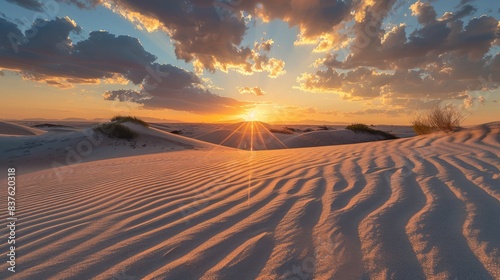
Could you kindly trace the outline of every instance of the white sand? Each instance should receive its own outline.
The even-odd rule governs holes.
[[[4,122],[0,121],[0,136],[13,135],[40,135],[45,133],[45,131],[40,129],[30,127],[22,125],[9,122]]]
[[[283,126],[272,126],[268,124],[259,122],[243,122],[235,124],[216,127],[200,133],[201,129],[194,130],[191,137],[208,142],[245,150],[265,150],[325,146],[330,145],[348,144],[383,140],[382,136],[366,133],[356,133],[343,127],[341,128],[331,128],[334,130],[317,130],[309,132],[281,133],[275,133],[274,130],[279,130],[284,131]],[[400,133],[405,136],[408,133]],[[189,130],[185,127],[184,130]]]
[[[125,124],[139,134],[138,138],[131,140],[109,139],[93,132],[91,128],[85,128],[77,131],[71,130],[49,129],[47,133],[35,136],[0,136],[0,163],[17,167],[25,173],[32,171],[49,168],[53,166],[63,166],[92,161],[164,152],[181,151],[195,149],[226,150],[228,148],[169,133],[153,128],[148,129],[136,124]],[[0,121],[0,135],[2,126]]]
[[[447,135],[441,134],[362,144],[253,152],[225,149],[215,150],[207,144],[175,136],[175,141],[153,132],[142,131],[143,142],[157,136],[162,147],[175,147],[175,152],[140,155],[103,160],[95,160],[72,166],[72,173],[59,180],[52,168],[18,176],[18,217],[23,224],[18,231],[18,272],[12,277],[5,262],[0,263],[0,279],[71,279],[425,279],[500,279],[500,123],[493,123]],[[102,154],[108,147],[97,148],[93,153]],[[181,149],[186,142],[197,149]],[[130,150],[127,145],[122,145],[119,152]],[[7,232],[3,226],[0,235],[5,237]],[[0,217],[5,222],[5,211]]]

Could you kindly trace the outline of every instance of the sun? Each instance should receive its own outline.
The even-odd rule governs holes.
[[[248,111],[250,112],[246,112],[248,113],[244,115],[244,119],[247,121],[258,121],[258,113],[255,111]]]

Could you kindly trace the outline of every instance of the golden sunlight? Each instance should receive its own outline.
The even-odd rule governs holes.
[[[250,111],[246,113],[243,117],[245,120],[246,121],[259,121],[259,115],[257,111],[253,110],[254,111]]]

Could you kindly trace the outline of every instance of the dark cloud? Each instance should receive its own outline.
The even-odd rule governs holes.
[[[10,39],[3,42],[0,52],[0,67],[31,73],[40,81],[45,76],[49,79],[56,77],[60,79],[71,79],[74,83],[77,79],[84,80],[93,80],[109,78],[120,75],[137,84],[141,83],[144,78],[148,73],[147,67],[157,58],[145,50],[137,39],[127,36],[116,36],[105,31],[97,31],[91,32],[88,38],[74,45],[69,37],[69,33],[79,33],[81,28],[73,21],[67,17],[46,21],[39,19],[24,34],[13,24],[5,20],[0,20],[2,36]]]
[[[5,0],[8,2],[22,7],[30,10],[37,11],[42,12],[44,7],[42,3],[36,0]]]
[[[284,62],[274,63],[276,59],[268,58],[266,53],[270,51],[270,47],[255,49],[250,46],[242,46],[243,37],[247,29],[245,20],[236,9],[229,11],[230,16],[225,16],[225,11],[218,13],[216,8],[220,8],[212,1],[186,1],[182,0],[170,1],[148,1],[126,0],[115,0],[106,5],[129,20],[137,24],[139,28],[143,28],[151,31],[159,29],[165,30],[174,42],[174,47],[177,58],[188,62],[192,62],[198,71],[205,69],[213,72],[218,69],[225,71],[232,69],[245,74],[250,74],[254,72],[267,71],[270,77],[276,77],[283,74]],[[223,8],[232,6],[223,3]]]
[[[298,26],[303,36],[310,37],[321,35],[323,33],[332,31],[332,27],[337,25],[350,16],[351,9],[353,8],[355,1],[340,1],[342,0],[327,1],[323,0],[319,1],[292,1],[288,0],[260,1],[242,1],[242,8],[254,14],[267,20],[278,19],[284,20],[288,22],[290,26]]]
[[[457,7],[462,6],[475,1],[476,0],[461,0],[459,4],[458,3]]]
[[[55,0],[58,2],[63,3],[76,5],[78,7],[82,9],[90,9],[95,7],[103,2],[102,0]]]
[[[471,5],[465,5],[458,10],[457,10],[449,20],[455,20],[471,15],[477,11],[477,10],[478,9]]]
[[[40,12],[44,12],[47,8],[47,2],[55,2],[53,1],[49,1],[27,0],[6,0],[6,1],[24,8],[35,11]],[[93,8],[103,2],[100,0],[55,0],[56,2],[76,5],[78,7],[82,9],[89,9]]]
[[[147,109],[170,109],[190,112],[200,114],[213,114],[230,115],[242,113],[244,107],[249,104],[230,98],[220,96],[212,93],[201,85],[201,80],[195,74],[171,65],[159,64],[154,63],[152,66],[156,74],[148,75],[141,85],[141,90],[122,90],[106,92],[103,96],[106,100],[114,100],[135,102],[143,105]]]
[[[75,84],[88,83],[100,83],[103,79],[112,83],[131,82],[138,86],[141,90],[123,90],[111,91],[104,94],[106,100],[128,101],[143,104],[145,108],[161,109],[166,108],[204,114],[229,114],[240,113],[247,104],[233,99],[219,96],[212,93],[205,89],[200,78],[195,74],[171,65],[155,63],[156,57],[144,49],[138,39],[127,36],[117,36],[105,31],[94,31],[90,33],[88,38],[75,44],[69,38],[70,33],[79,33],[82,29],[73,21],[67,17],[47,21],[37,20],[30,29],[25,32],[21,32],[16,25],[0,17],[0,36],[9,39],[0,41],[0,67],[9,70],[19,72],[24,79],[42,82],[61,88],[69,88]]]
[[[145,109],[170,109],[189,112],[199,114],[209,114],[232,115],[242,113],[244,108],[250,104],[241,102],[234,99],[220,96],[212,93],[205,89],[199,87],[193,84],[187,83],[183,86],[173,87],[169,82],[161,82],[148,90],[144,89],[140,90],[119,90],[106,92],[103,96],[105,100],[117,100],[123,102],[127,101],[142,104]],[[170,75],[174,80],[179,73]]]

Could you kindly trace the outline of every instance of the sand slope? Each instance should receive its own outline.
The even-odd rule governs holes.
[[[19,176],[18,216],[23,226],[19,229],[18,272],[11,279],[426,279],[500,279],[500,122],[446,135],[438,134],[422,137],[349,145],[255,152],[191,150],[90,162],[76,165],[71,176],[60,183],[50,169]],[[7,279],[6,262],[0,263],[0,279]],[[6,235],[5,227],[0,233]]]
[[[0,136],[3,135],[40,135],[45,133],[45,131],[40,129],[30,127],[18,124],[16,124],[8,122],[0,121]]]
[[[320,130],[303,133],[293,133],[289,131],[286,133],[276,133],[275,130],[284,131],[284,129],[279,127],[273,127],[268,124],[260,122],[243,122],[238,124],[227,125],[221,128],[209,131],[192,137],[200,140],[221,145],[246,150],[266,150],[324,146],[333,145],[348,144],[383,140],[382,136],[361,132],[357,133],[347,129],[331,130]]]
[[[113,139],[97,134],[90,128],[86,128],[75,131],[53,130],[41,135],[19,136],[0,136],[0,166],[7,164],[14,167],[18,167],[25,172],[49,168],[53,166],[71,166],[78,163],[122,157],[134,156],[155,153],[179,151],[194,149],[223,150],[228,148],[189,138],[169,133],[153,128],[146,128],[136,124],[124,123],[139,135],[134,140]]]
[[[375,141],[384,140],[384,137],[381,136],[363,132],[355,132],[345,129],[340,130],[334,130],[316,131],[295,135],[283,140],[283,143],[289,148],[312,147],[335,145],[358,143]]]

